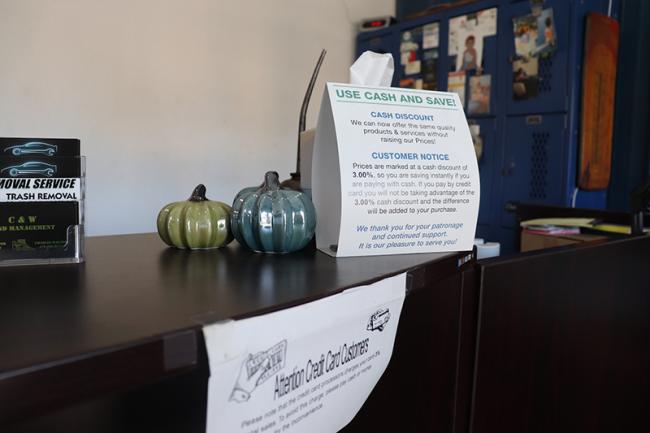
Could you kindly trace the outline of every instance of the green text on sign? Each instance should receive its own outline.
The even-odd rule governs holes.
[[[448,97],[426,96],[421,96],[417,94],[407,93],[400,93],[388,91],[364,90],[365,91],[341,88],[336,88],[336,96],[344,100],[355,100],[369,102],[387,102],[417,104],[426,106],[457,107],[454,98]]]

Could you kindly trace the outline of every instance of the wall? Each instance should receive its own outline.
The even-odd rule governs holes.
[[[187,198],[196,184],[206,183],[209,198],[230,202],[239,188],[259,184],[266,170],[277,170],[284,179],[294,170],[298,115],[305,88],[321,47],[329,50],[311,106],[308,126],[315,126],[324,81],[347,81],[347,68],[353,60],[354,23],[363,17],[395,12],[391,0],[260,0],[244,2],[220,0],[0,0],[0,136],[79,137],[87,160],[87,233],[91,235],[155,231],[156,212],[166,203]]]

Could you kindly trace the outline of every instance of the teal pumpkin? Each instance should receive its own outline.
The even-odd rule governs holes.
[[[233,234],[240,244],[256,252],[285,253],[296,251],[305,247],[314,236],[316,221],[315,209],[309,197],[301,192],[281,188],[277,172],[267,172],[262,186],[257,188],[247,188],[239,192],[233,204],[231,223]]]
[[[198,185],[188,200],[169,204],[160,211],[157,220],[157,227],[160,238],[168,245],[184,249],[205,249],[216,248],[227,245],[233,238],[230,228],[230,221],[231,207],[222,202],[207,200],[206,195],[206,189],[204,185]]]

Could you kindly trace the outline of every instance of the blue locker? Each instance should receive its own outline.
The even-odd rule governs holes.
[[[539,58],[538,63],[539,74],[538,96],[532,99],[516,100],[511,97],[506,99],[507,103],[507,114],[543,113],[554,112],[565,112],[568,108],[568,78],[569,28],[571,2],[564,0],[547,0],[544,4],[544,8],[553,7],[554,25],[557,37],[557,48],[553,55],[547,58]],[[507,22],[511,24],[513,18],[530,13],[530,2],[524,1],[512,5],[507,12]],[[508,63],[512,62],[515,57],[514,34],[512,25],[506,25],[504,29],[505,39],[508,43]],[[506,83],[513,83],[513,68],[507,68],[506,74]]]
[[[357,55],[373,44],[394,55],[396,72],[393,84],[397,86],[404,73],[400,60],[400,42],[403,31],[415,32],[428,23],[439,22],[439,39],[437,71],[437,90],[447,90],[447,73],[454,68],[455,57],[448,55],[449,20],[458,16],[470,14],[493,7],[497,8],[497,34],[483,39],[483,73],[491,75],[491,93],[489,114],[468,115],[468,122],[479,125],[484,146],[484,153],[479,165],[481,180],[481,199],[476,237],[502,242],[502,253],[514,252],[517,229],[514,215],[506,210],[506,203],[517,201],[569,206],[574,205],[604,209],[606,202],[605,191],[577,191],[576,186],[581,87],[581,68],[586,12],[595,11],[617,17],[620,0],[545,0],[544,8],[553,8],[553,23],[557,40],[556,51],[550,56],[538,59],[537,95],[528,99],[513,95],[515,90],[521,91],[520,85],[513,85],[516,65],[513,18],[531,14],[531,2],[527,0],[483,0],[457,7],[444,9],[431,15],[395,25],[388,29],[359,34],[357,38]],[[476,71],[467,71],[465,95],[469,95],[469,79]]]
[[[538,114],[536,115],[508,116],[503,130],[504,154],[504,166],[501,173],[500,209],[504,209],[507,201],[513,201],[542,204],[557,204],[562,201],[564,179],[562,173],[562,164],[563,150],[561,144],[565,142],[565,114]],[[500,212],[501,217],[500,224],[506,228],[516,228],[516,223],[514,213]]]
[[[492,226],[492,216],[497,206],[492,198],[496,196],[494,189],[496,186],[492,181],[483,181],[483,179],[492,179],[495,174],[494,172],[501,156],[498,151],[497,140],[497,134],[496,119],[484,117],[482,118],[474,118],[469,120],[470,124],[477,124],[480,128],[480,133],[483,143],[483,153],[478,163],[481,179],[480,193],[481,195],[477,231],[477,237],[487,239],[495,239],[497,235]]]

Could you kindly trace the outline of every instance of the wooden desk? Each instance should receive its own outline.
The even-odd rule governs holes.
[[[597,244],[584,244],[525,254],[504,259],[479,262],[481,277],[480,308],[470,429],[471,433],[513,432],[598,433],[650,431],[650,336],[650,237],[633,237]]]
[[[422,255],[335,259],[314,251],[282,256],[255,255],[234,246],[224,250],[191,253],[165,248],[152,234],[89,239],[87,264],[80,266],[0,269],[0,432],[5,433],[28,432],[204,432],[208,369],[200,321],[244,317],[305,302],[401,272],[408,272],[408,289],[390,365],[360,412],[342,432],[474,433],[650,431],[646,414],[650,405],[650,274],[647,270],[650,257],[650,237],[628,238],[595,245],[571,246],[457,266],[462,255]]]
[[[89,238],[87,242],[87,261],[82,265],[0,268],[0,431],[120,431],[204,431],[207,364],[200,328],[202,322],[246,317],[303,303],[403,272],[409,271],[409,290],[399,330],[394,362],[364,412],[384,407],[387,397],[382,388],[417,386],[421,416],[407,420],[414,426],[422,422],[441,431],[452,431],[456,410],[456,379],[461,325],[462,279],[458,258],[467,254],[426,254],[336,259],[312,250],[281,256],[251,254],[235,244],[221,250],[189,252],[166,248],[154,234]],[[381,425],[404,425],[404,418],[413,408],[406,400],[395,407],[402,408],[382,419]],[[407,378],[408,363],[417,360],[428,366],[428,373],[416,384]],[[368,413],[359,415],[359,429],[373,420]],[[347,431],[359,431],[352,424]]]

